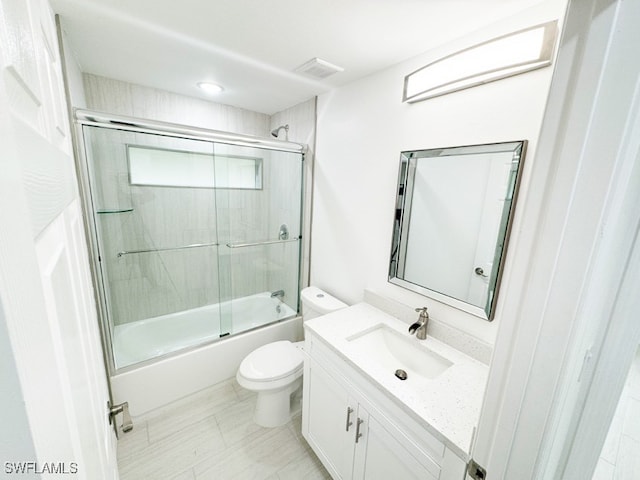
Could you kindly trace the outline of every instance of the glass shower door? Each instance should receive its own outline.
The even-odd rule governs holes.
[[[94,242],[98,251],[98,279],[106,337],[111,339],[114,367],[120,368],[219,337],[218,243],[215,214],[216,198],[213,182],[213,144],[209,142],[84,125],[83,131],[95,234]]]
[[[89,214],[103,332],[110,355],[111,372],[160,356],[213,341],[296,315],[299,309],[303,154],[247,146],[192,139],[123,127],[83,125]]]
[[[216,143],[214,147],[216,186],[216,216],[219,243],[218,274],[220,281],[221,313],[221,331],[232,335],[296,315],[298,311],[302,222],[302,154],[234,145]]]

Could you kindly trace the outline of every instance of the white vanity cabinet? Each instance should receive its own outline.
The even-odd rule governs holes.
[[[345,360],[341,358],[325,344],[310,333],[307,337],[305,349],[308,355],[304,369],[303,419],[302,432],[307,441],[335,480],[387,480],[391,478],[425,480],[464,480],[465,462],[446,447],[443,443],[412,419]]]
[[[343,480],[352,478],[353,464],[353,458],[356,446],[354,420],[357,414],[357,402],[350,395],[345,385],[330,375],[312,359],[305,362],[303,404],[303,434],[316,453],[321,459],[334,478]]]

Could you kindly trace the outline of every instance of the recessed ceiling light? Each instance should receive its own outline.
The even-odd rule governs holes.
[[[216,94],[221,92],[225,89],[219,85],[213,83],[207,82],[200,82],[196,85],[206,93],[209,94]]]

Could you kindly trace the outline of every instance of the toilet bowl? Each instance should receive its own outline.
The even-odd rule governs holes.
[[[277,341],[262,346],[250,353],[241,363],[236,376],[239,385],[258,394],[254,416],[255,423],[264,427],[275,427],[287,423],[296,409],[292,398],[296,397],[302,385],[302,378],[304,358],[303,349],[303,342]],[[308,287],[302,290],[301,295],[303,321],[323,315],[346,307],[347,305],[316,287]]]

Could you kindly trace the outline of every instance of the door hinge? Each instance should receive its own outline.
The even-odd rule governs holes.
[[[113,424],[116,433],[116,437],[119,437],[119,430],[116,424],[115,419],[116,415],[122,413],[123,417],[123,422],[121,427],[122,433],[127,433],[133,429],[133,423],[131,417],[129,413],[128,402],[124,402],[120,404],[116,405],[111,405],[110,401],[107,402],[108,415],[109,425]]]
[[[471,459],[468,464],[467,469],[467,473],[472,479],[477,480],[486,480],[486,471],[481,465],[477,464],[475,460]]]

